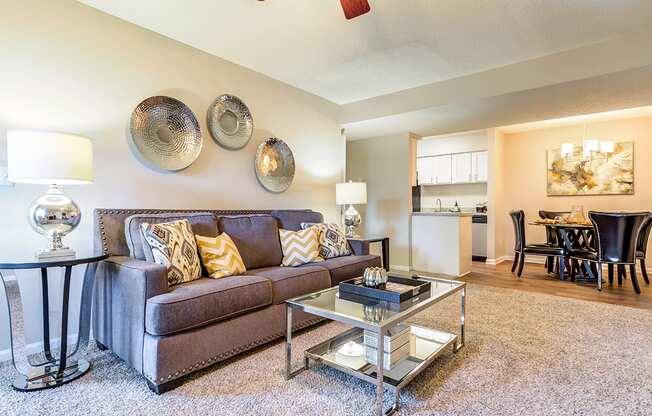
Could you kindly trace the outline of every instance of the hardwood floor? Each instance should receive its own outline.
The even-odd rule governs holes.
[[[638,277],[642,293],[638,296],[634,291],[629,275],[622,286],[618,286],[616,281],[612,287],[607,283],[603,283],[603,291],[599,292],[594,284],[585,284],[559,280],[548,276],[542,264],[526,263],[521,278],[516,277],[516,274],[511,273],[511,261],[500,263],[497,267],[478,262],[473,262],[471,274],[460,279],[464,281],[502,288],[507,288],[548,294],[577,299],[623,305],[638,308],[652,310],[652,285],[645,285],[639,270]]]

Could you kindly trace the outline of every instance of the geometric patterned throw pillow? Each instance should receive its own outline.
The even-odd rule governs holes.
[[[141,223],[141,229],[145,242],[150,246],[155,263],[166,266],[168,283],[171,286],[201,278],[201,265],[197,251],[197,245],[188,220],[180,220],[172,222],[152,224],[146,223]]]
[[[210,277],[215,279],[229,276],[242,274],[246,272],[246,269],[240,254],[235,244],[228,234],[224,233],[216,237],[206,237],[195,234],[195,237],[202,263],[208,272]]]
[[[313,228],[317,230],[319,243],[319,253],[322,258],[327,259],[337,257],[350,255],[351,253],[348,247],[348,243],[344,233],[338,225],[334,223],[301,223],[301,228],[306,229]]]
[[[323,260],[319,255],[319,244],[316,230],[311,228],[299,231],[292,231],[283,229],[279,229],[279,233],[283,254],[282,266],[298,266],[304,264]]]

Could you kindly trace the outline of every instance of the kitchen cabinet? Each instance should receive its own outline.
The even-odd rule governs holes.
[[[471,153],[461,153],[457,154],[452,154],[452,183],[467,183],[472,182],[472,172]]]
[[[472,182],[486,182],[488,178],[488,155],[487,151],[483,151],[479,152],[475,152],[471,153],[471,162]]]
[[[431,156],[417,157],[417,174],[419,185],[438,185],[486,182],[488,177],[487,170],[488,164],[487,151],[479,151],[475,152],[469,152]]]
[[[433,184],[450,184],[452,181],[452,155],[441,155],[432,157]]]
[[[417,160],[417,175],[419,184],[433,184],[433,160],[432,162],[433,157],[418,157]]]

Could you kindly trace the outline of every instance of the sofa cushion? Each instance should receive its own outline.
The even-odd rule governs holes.
[[[340,226],[334,223],[301,223],[302,230],[312,228],[317,231],[319,240],[319,253],[322,258],[327,259],[342,256],[346,256],[350,255],[349,245],[344,232],[341,230]]]
[[[166,266],[168,283],[170,286],[195,280],[201,278],[202,267],[199,259],[195,237],[187,219],[176,221],[156,224],[142,223],[141,228],[144,241],[143,247],[147,247],[146,256],[147,261]],[[147,252],[152,253],[148,257]]]
[[[278,228],[276,220],[270,215],[246,215],[244,216],[228,216],[220,217],[218,223],[220,231],[228,234],[234,242],[242,258],[247,270],[280,265],[283,257],[280,241]]]
[[[301,230],[301,223],[319,223],[323,222],[323,217],[321,213],[308,210],[275,210],[270,213],[278,222],[280,228],[295,231]]]
[[[362,276],[366,267],[381,267],[381,260],[379,256],[373,255],[352,255],[350,256],[346,256],[328,259],[319,263],[319,267],[325,268],[329,271],[331,279],[331,286],[336,286],[342,281]],[[299,266],[300,269],[306,266]]]
[[[141,230],[141,224],[146,223],[153,224],[169,222],[187,219],[191,226],[193,233],[213,237],[219,234],[217,225],[217,221],[213,213],[206,212],[200,213],[174,213],[152,214],[138,214],[129,216],[125,220],[125,237],[129,248],[130,256],[142,260],[146,260],[145,248],[143,244]]]
[[[270,304],[272,299],[271,283],[268,279],[254,276],[232,276],[219,279],[203,278],[173,287],[169,292],[149,298],[146,303],[145,330],[152,335],[166,335],[205,325],[229,318]]]
[[[317,266],[307,264],[303,266],[290,268],[286,267],[270,267],[253,270],[248,270],[246,274],[262,277],[267,279],[271,282],[272,288],[272,303],[279,304],[288,299],[324,289],[329,288],[331,280],[327,269]]]
[[[227,233],[223,233],[217,237],[207,237],[199,235],[195,235],[197,246],[202,263],[210,278],[219,278],[244,274],[246,270],[239,251],[230,237]]]
[[[282,266],[291,267],[309,263],[323,261],[319,254],[319,244],[316,230],[311,228],[305,230],[295,231],[280,229],[279,231],[283,254]]]

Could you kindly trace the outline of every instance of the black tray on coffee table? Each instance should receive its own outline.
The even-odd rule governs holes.
[[[390,275],[385,288],[377,288],[367,287],[363,285],[361,277],[344,281],[339,284],[340,297],[345,299],[348,294],[360,296],[368,298],[398,303],[402,302],[426,292],[430,291],[430,282],[416,278],[409,278]]]

